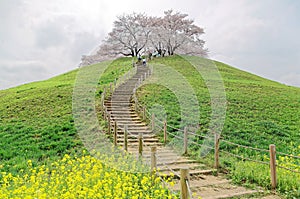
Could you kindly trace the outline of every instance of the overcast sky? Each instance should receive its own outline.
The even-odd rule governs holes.
[[[171,9],[189,14],[190,18],[194,19],[197,25],[204,28],[205,32],[203,37],[210,52],[210,58],[224,62],[233,66],[279,82],[300,87],[300,27],[299,23],[300,17],[300,1],[295,0],[187,0],[176,2],[172,0],[152,0],[148,1],[136,0],[128,0],[124,1],[116,0],[53,0],[49,1],[43,0],[0,0],[0,90],[25,83],[45,79],[62,73],[77,68],[82,54],[88,54],[96,48],[112,28],[112,24],[116,16],[124,13],[141,12],[151,15],[161,16],[165,10]]]

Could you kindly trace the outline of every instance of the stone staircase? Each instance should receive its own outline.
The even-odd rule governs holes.
[[[193,198],[213,199],[230,198],[234,197],[241,198],[245,197],[248,198],[255,198],[254,195],[262,191],[247,189],[240,186],[233,185],[230,180],[226,179],[224,175],[220,174],[216,176],[215,171],[208,169],[205,165],[201,164],[194,160],[188,158],[177,153],[171,148],[160,142],[155,134],[153,134],[151,129],[142,120],[134,110],[134,106],[131,102],[134,88],[140,77],[146,73],[150,68],[142,66],[137,66],[137,73],[126,82],[117,87],[109,100],[105,101],[105,105],[110,113],[112,126],[116,120],[118,125],[117,134],[117,142],[119,146],[124,146],[124,132],[123,128],[127,125],[129,134],[128,135],[128,151],[135,156],[138,156],[138,138],[139,133],[142,133],[143,139],[143,152],[142,157],[144,162],[150,162],[151,152],[151,147],[155,146],[157,149],[156,158],[157,156],[157,167],[160,172],[158,173],[170,176],[174,173],[175,186],[169,188],[174,191],[180,191],[180,181],[178,177],[181,168],[188,168],[190,175],[190,186],[193,193]],[[257,198],[261,198],[258,195]]]

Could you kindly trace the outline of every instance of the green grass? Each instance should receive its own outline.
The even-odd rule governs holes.
[[[28,159],[32,160],[34,166],[46,164],[60,159],[64,154],[81,155],[84,147],[75,129],[72,111],[72,93],[75,80],[78,69],[45,81],[32,83],[0,91],[0,171],[11,172],[17,175],[21,169],[26,169]],[[287,86],[248,73],[219,62],[215,62],[223,79],[227,100],[227,108],[225,124],[222,133],[222,137],[233,142],[249,146],[267,149],[269,144],[276,144],[277,151],[299,155],[300,151],[299,145],[300,119],[300,89],[295,87]],[[200,74],[185,60],[178,56],[154,59],[150,64],[164,64],[170,66],[184,77],[194,91],[199,104],[199,119],[200,129],[199,133],[204,134],[208,132],[211,111],[211,104],[209,92]],[[180,128],[180,105],[175,93],[171,89],[155,84],[147,84],[138,90],[138,100],[150,109],[154,105],[160,105],[167,115],[168,124]],[[221,154],[222,167],[231,171],[233,178],[240,182],[253,182],[262,185],[268,184],[267,168],[264,170],[255,164],[244,164]],[[100,79],[96,94],[98,100],[104,87],[127,72],[131,68],[132,58],[122,58],[112,62]],[[263,161],[264,155],[222,144],[220,148]],[[280,179],[280,189],[288,195],[295,195],[296,191],[286,188],[295,186],[294,181],[290,183]],[[266,174],[261,179],[251,175],[251,169],[259,169]],[[193,146],[191,154],[197,154],[197,147]],[[105,125],[103,121],[99,116],[100,124]],[[180,83],[175,78],[174,83]],[[202,140],[195,139],[200,144]],[[242,170],[248,169],[246,173]]]
[[[237,69],[222,63],[214,61],[222,77],[225,89],[227,101],[227,107],[225,123],[221,136],[225,139],[235,143],[247,146],[262,148],[267,150],[270,144],[275,144],[278,151],[299,156],[300,154],[300,88],[288,86],[272,81],[254,75]],[[209,131],[210,114],[212,113],[209,93],[204,81],[201,76],[191,64],[179,56],[154,59],[151,64],[163,64],[169,66],[184,76],[192,87],[198,100],[200,107],[199,106],[200,129],[197,133],[206,135]],[[163,107],[167,115],[168,124],[177,128],[181,127],[180,105],[176,99],[175,93],[171,90],[161,85],[153,84],[146,84],[138,90],[138,97],[140,102],[151,111],[151,106],[155,106],[158,104]],[[269,167],[255,163],[236,159],[221,152],[221,166],[224,171],[228,170],[233,179],[238,183],[255,183],[270,189]],[[280,169],[278,171],[278,190],[288,198],[300,197],[300,175]],[[229,145],[221,142],[221,149],[243,157],[261,161],[269,161],[266,157],[268,154]],[[195,145],[191,144],[190,153],[193,157],[198,158],[207,163],[213,165],[213,158],[211,154],[205,159],[199,157],[199,147]],[[279,163],[280,165],[287,166],[295,170],[300,170],[300,162],[296,159],[287,159]],[[200,144],[204,141],[198,138],[193,139]],[[168,128],[169,131],[174,132],[172,128]],[[176,82],[177,78],[172,81]]]
[[[215,62],[221,74],[224,83],[227,101],[227,107],[225,124],[221,135],[226,139],[240,144],[268,149],[269,144],[276,144],[278,151],[289,153],[293,148],[297,148],[300,144],[299,138],[300,126],[300,88],[288,86],[256,76],[252,74],[239,70],[219,62]],[[204,81],[196,70],[185,60],[178,56],[156,59],[151,63],[161,63],[170,66],[184,76],[195,91],[200,107],[200,118],[201,132],[206,133],[208,129],[209,120],[211,112],[210,103],[210,97]],[[139,101],[150,108],[153,105],[159,103],[164,107],[168,115],[168,119],[169,123],[176,126],[180,120],[180,107],[173,92],[162,85],[148,84],[139,89],[138,93]]]
[[[34,165],[39,165],[59,159],[65,154],[80,154],[83,148],[83,145],[78,135],[74,126],[74,122],[72,112],[72,100],[73,88],[78,69],[70,72],[50,79],[45,81],[36,82],[5,90],[0,90],[0,165],[0,171],[18,173],[21,169],[25,169],[27,160],[31,159]],[[116,79],[130,69],[131,63],[131,59],[122,58],[112,62],[99,81],[99,88],[97,93],[101,92],[101,88],[106,85],[107,86]]]

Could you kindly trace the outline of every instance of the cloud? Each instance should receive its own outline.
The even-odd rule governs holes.
[[[36,81],[47,77],[48,75],[48,71],[47,66],[40,62],[34,61],[35,60],[31,61],[18,61],[14,62],[8,61],[0,61],[1,68],[0,79],[1,84],[0,85],[0,89],[3,89],[7,87],[14,86],[32,81]],[[10,81],[13,80],[15,81]]]
[[[0,59],[1,81],[0,89],[6,88],[27,82],[45,79],[73,69],[77,67],[80,61],[82,54],[89,54],[104,36],[104,31],[101,26],[101,16],[98,21],[96,16],[90,17],[92,13],[88,12],[87,6],[82,12],[83,6],[77,1],[66,1],[63,6],[60,1],[56,0],[49,2],[43,2],[34,0],[28,1],[5,1],[4,5],[1,1],[0,14],[6,16],[1,19]]]
[[[282,75],[279,79],[279,81],[288,85],[290,85],[300,87],[300,73],[290,73]]]
[[[188,14],[199,26],[204,27],[206,33],[203,37],[210,52],[210,56],[215,59],[268,78],[293,84],[297,81],[298,76],[292,76],[288,73],[300,74],[300,42],[298,38],[300,34],[299,17],[300,2],[294,1],[264,0],[266,1],[252,0],[239,1],[231,0],[222,1],[218,0],[207,1],[203,0],[188,0],[175,3],[171,0],[144,2],[137,0],[120,1],[116,0],[105,1],[93,0],[65,0],[63,4],[60,0],[45,1],[35,0],[12,0],[8,1],[1,1],[0,12],[0,72],[0,90],[20,83],[43,79],[77,68],[82,54],[88,54],[96,48],[104,37],[111,29],[116,16],[124,13],[141,12],[156,16],[163,15],[163,11],[171,8]]]

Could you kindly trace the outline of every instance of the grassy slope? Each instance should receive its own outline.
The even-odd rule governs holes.
[[[288,86],[259,77],[254,75],[234,68],[219,62],[215,62],[223,79],[225,87],[227,99],[227,111],[225,125],[222,134],[226,139],[242,144],[252,146],[256,146],[267,149],[269,144],[273,143],[277,145],[279,151],[285,152],[289,152],[292,148],[300,145],[299,137],[300,127],[300,89],[295,87]],[[194,89],[199,101],[200,107],[200,123],[202,126],[202,132],[206,132],[209,121],[210,111],[210,98],[203,80],[196,70],[187,62],[178,56],[161,59],[156,59],[151,63],[161,63],[171,66],[186,77],[189,83]],[[153,104],[158,103],[162,104],[167,110],[169,122],[175,126],[179,118],[179,106],[174,104],[178,103],[170,90],[158,85],[145,85],[139,92],[139,97],[142,102],[149,107]]]
[[[0,156],[1,162],[4,166],[4,170],[17,170],[26,167],[26,159],[33,159],[35,164],[38,161],[43,161],[49,158],[55,158],[56,156],[76,150],[77,147],[81,147],[81,141],[77,138],[75,129],[73,125],[72,112],[72,91],[74,80],[76,75],[76,71],[74,71],[45,81],[32,83],[6,90],[0,92],[0,109],[1,115],[0,126]]]
[[[0,170],[5,171],[17,172],[21,169],[25,169],[27,160],[31,159],[34,165],[40,164],[58,159],[64,154],[80,154],[83,148],[82,143],[77,134],[73,123],[72,108],[72,98],[73,86],[76,78],[77,70],[49,79],[45,81],[36,82],[5,90],[0,91],[0,159],[2,166],[0,164]],[[114,79],[123,74],[130,68],[131,63],[131,59],[120,59],[113,62],[102,76],[99,84],[104,85],[114,81]]]
[[[31,159],[35,165],[59,159],[64,153],[73,154],[81,153],[83,147],[74,127],[72,115],[72,96],[73,86],[77,71],[73,71],[45,81],[29,84],[6,90],[0,91],[0,171],[6,171],[17,172],[21,169],[26,168],[26,160]],[[224,81],[228,103],[226,122],[222,135],[231,141],[247,145],[267,148],[270,143],[276,143],[278,151],[291,152],[292,148],[300,145],[299,137],[300,127],[300,89],[279,84],[239,70],[218,62],[216,62]],[[205,132],[209,123],[210,105],[209,95],[201,76],[185,61],[178,56],[155,59],[154,63],[167,63],[184,75],[195,91],[200,104],[200,115],[201,131]],[[156,85],[146,85],[139,90],[139,99],[148,106],[158,102],[163,105],[167,112],[171,125],[176,125],[180,119],[178,115],[179,109],[175,95],[167,89]],[[131,59],[124,58],[114,61],[100,79],[97,93],[101,92],[103,85],[107,85],[131,68]]]
[[[266,149],[268,149],[269,144],[276,144],[276,150],[282,152],[299,156],[300,154],[300,88],[292,87],[268,80],[234,68],[219,62],[215,62],[223,79],[226,92],[227,102],[227,108],[225,124],[222,133],[222,137],[232,142],[244,145]],[[151,63],[161,63],[170,66],[182,74],[193,88],[197,96],[200,106],[200,120],[201,128],[198,133],[203,134],[207,132],[211,110],[209,93],[201,77],[195,69],[187,62],[178,56],[156,59]],[[221,153],[221,167],[230,171],[231,178],[237,183],[248,184],[254,183],[266,188],[270,188],[270,176],[269,165],[263,165],[248,161],[240,161],[222,152]],[[159,103],[167,112],[168,123],[173,126],[178,127],[180,119],[180,108],[173,92],[159,85],[152,84],[148,84],[138,90],[138,95],[139,101],[145,105],[148,109],[154,105]],[[296,173],[281,169],[277,169],[277,191],[282,194],[287,198],[300,198],[300,175]],[[235,154],[240,156],[262,161],[268,162],[268,153],[257,152],[229,145],[221,141],[221,149]],[[295,159],[286,157],[284,158],[277,155],[277,164],[295,170],[299,170],[299,159]],[[196,157],[199,157],[198,146],[192,144],[189,153]],[[213,164],[213,157],[209,156],[199,160],[209,164]],[[201,144],[203,140],[199,139],[193,140]]]

